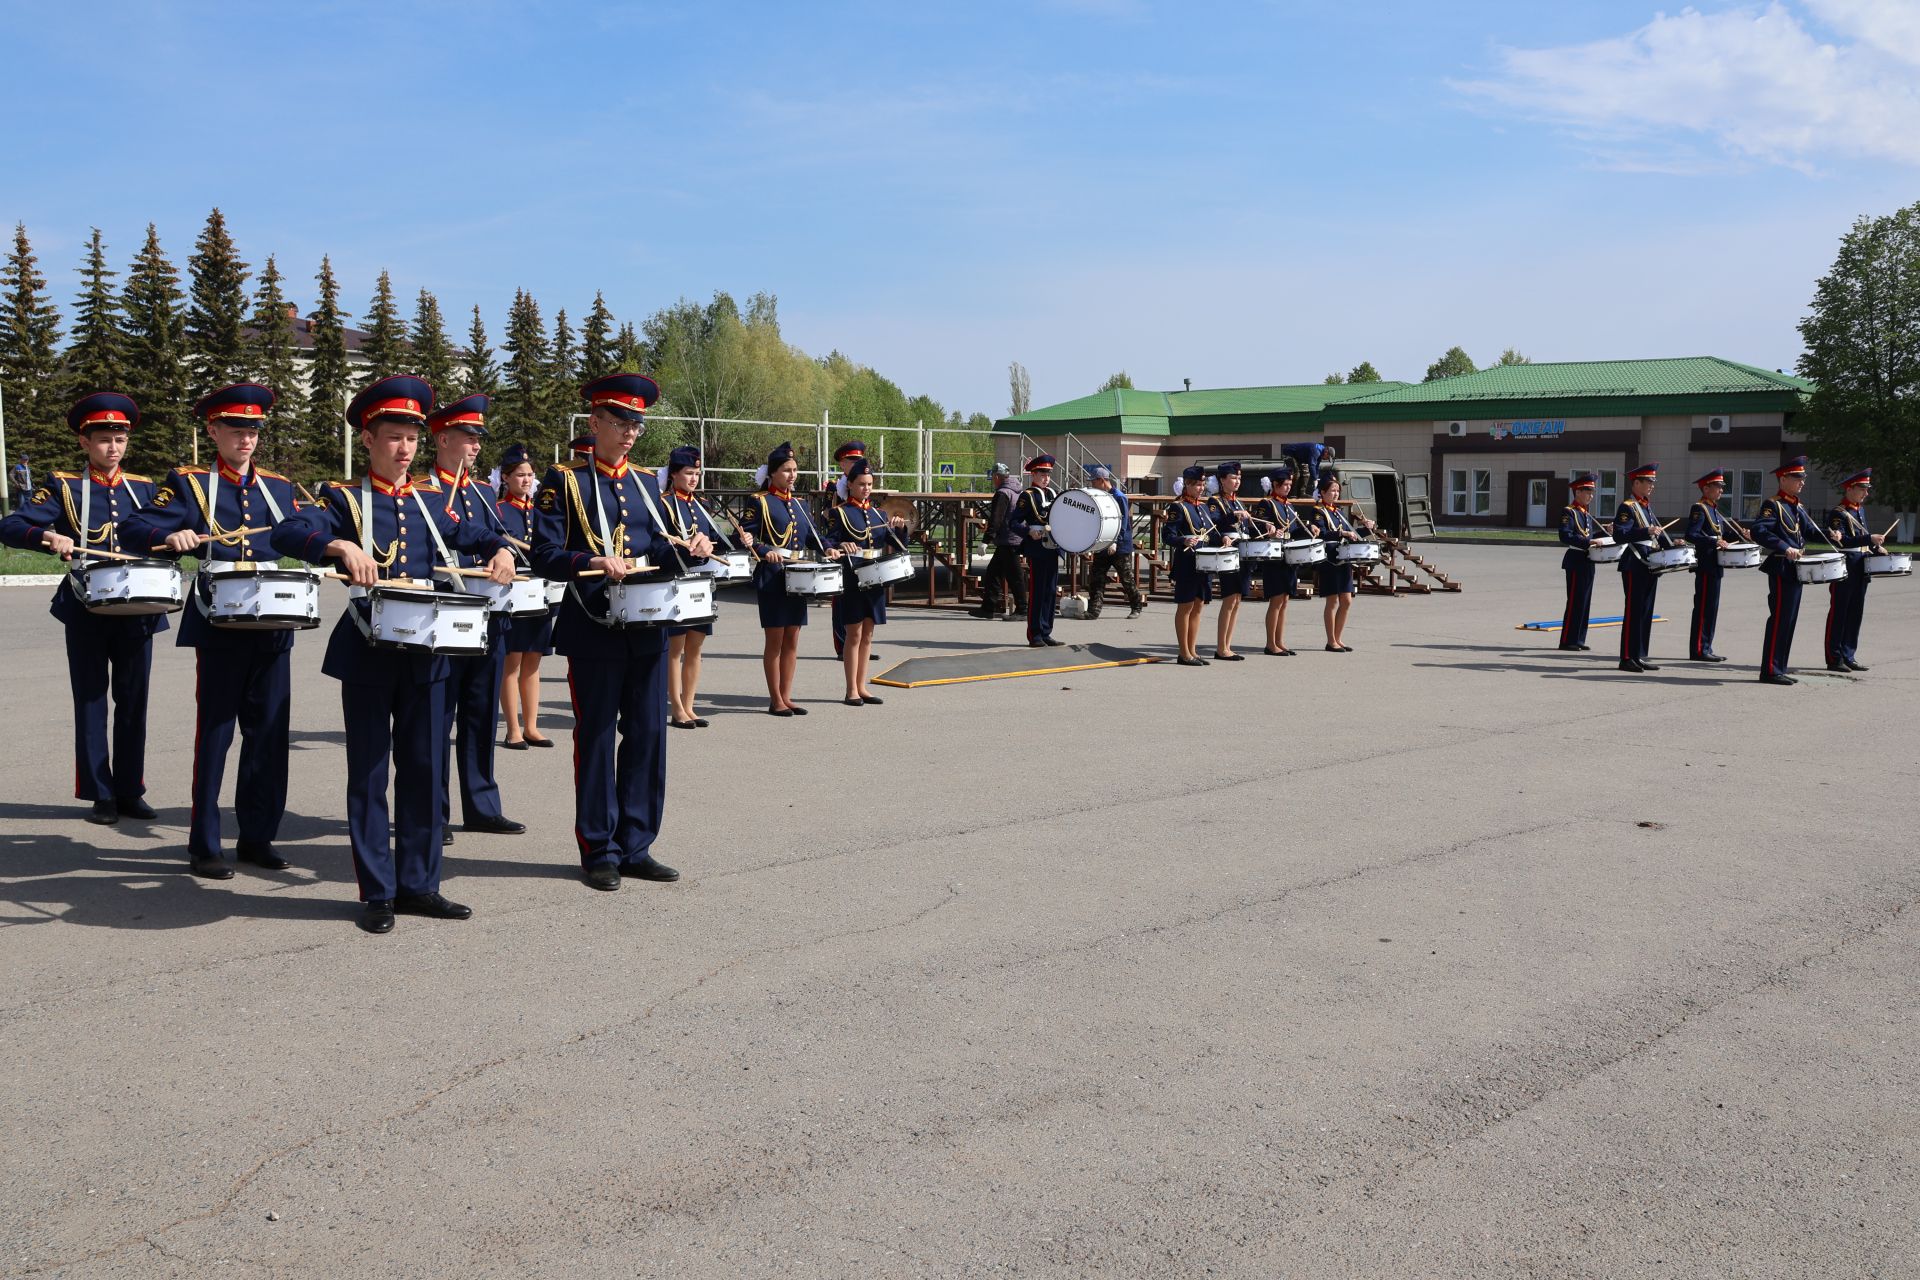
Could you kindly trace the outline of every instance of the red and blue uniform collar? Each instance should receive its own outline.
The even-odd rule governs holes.
[[[384,496],[399,497],[411,496],[414,492],[414,485],[410,476],[404,476],[396,481],[387,481],[375,473],[370,473],[370,481],[373,489]]]

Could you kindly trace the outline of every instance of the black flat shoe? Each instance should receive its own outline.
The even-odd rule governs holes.
[[[1865,672],[1870,668],[1851,659],[1847,659],[1845,664],[1851,671],[1858,672]]]
[[[793,709],[774,709],[770,708],[765,711],[767,715],[779,717],[790,717],[794,715]]]
[[[364,903],[357,924],[360,929],[371,934],[386,934],[393,930],[395,922],[394,904],[392,900],[370,900]]]
[[[1222,654],[1216,650],[1215,660],[1222,661],[1240,661],[1244,660],[1244,655],[1238,654]]]
[[[536,748],[552,748],[555,744],[551,738],[534,738],[528,737],[525,741],[527,745]]]
[[[621,872],[616,864],[600,864],[587,869],[583,876],[584,882],[593,889],[608,892],[618,891],[621,887]]]
[[[236,868],[219,856],[203,857],[190,855],[190,869],[192,874],[198,877],[215,880],[228,880],[234,877]]]
[[[1263,651],[1266,655],[1277,656],[1284,656],[1286,652],[1283,648],[1266,647]]]
[[[677,881],[681,874],[674,868],[649,857],[639,860],[621,864],[620,870],[624,875],[637,879],[654,882],[669,883]]]
[[[524,833],[527,829],[526,824],[502,816],[485,816],[469,819],[463,824],[465,830],[484,833],[514,835]]]
[[[1763,674],[1759,678],[1761,683],[1776,685],[1794,685],[1798,681],[1793,677],[1785,675]]]
[[[696,717],[692,722],[693,726],[697,728],[704,728],[709,727],[709,721],[705,718]]]
[[[270,844],[255,846],[240,845],[237,850],[237,860],[262,869],[272,871],[285,871],[293,865],[286,859],[278,855]]]
[[[683,729],[691,729],[697,727],[695,721],[691,720],[682,721],[670,718],[669,725],[674,728]]]
[[[884,700],[879,697],[871,695],[861,695],[860,701],[864,704],[869,705],[884,705]]]
[[[789,714],[796,716],[804,716],[808,714],[807,709],[797,706],[789,708]]]
[[[1196,666],[1203,667],[1209,664],[1205,659],[1181,657],[1177,659],[1178,664],[1184,666]]]
[[[1297,652],[1289,648],[1283,647],[1280,651],[1283,656],[1297,656]]]
[[[1324,647],[1325,651],[1339,653],[1348,651],[1342,647],[1332,644],[1326,644]]]
[[[843,705],[854,707],[859,707],[864,705],[861,699],[857,697],[843,698]]]
[[[503,740],[500,745],[504,749],[520,751],[527,750],[529,745],[525,740]]]
[[[394,912],[445,920],[466,920],[474,914],[469,906],[450,901],[438,892],[418,895],[401,895],[394,900],[392,908]]]
[[[121,815],[116,801],[103,799],[94,801],[86,820],[91,823],[103,825],[117,824]]]

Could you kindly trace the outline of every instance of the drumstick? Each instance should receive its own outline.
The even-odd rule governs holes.
[[[1899,521],[1897,517],[1894,522],[1890,523],[1886,530],[1879,536],[1883,541],[1898,527]]]
[[[645,573],[653,571],[653,566],[648,562],[629,562],[628,573]],[[573,575],[577,578],[597,577],[605,575],[606,569],[589,569]]]
[[[491,570],[487,568],[442,566],[435,571],[462,576],[485,577],[490,576]]]
[[[230,545],[247,536],[271,532],[271,526],[233,530],[221,535],[199,534],[202,546],[211,543]],[[155,553],[173,550],[164,544],[159,544],[150,548]]]

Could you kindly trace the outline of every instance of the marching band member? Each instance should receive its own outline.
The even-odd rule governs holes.
[[[371,606],[364,598],[351,600],[330,637],[321,671],[340,681],[347,754],[347,807],[351,849],[363,908],[358,927],[379,935],[393,930],[396,912],[442,919],[467,919],[472,910],[440,894],[441,822],[448,664],[443,655],[374,646],[367,631]],[[417,377],[395,376],[376,381],[356,395],[346,411],[368,455],[368,472],[360,482],[332,481],[322,489],[318,504],[275,526],[270,539],[273,550],[317,565],[334,562],[355,587],[371,588],[383,580],[430,581],[442,545],[488,557],[489,578],[503,584],[512,581],[515,566],[505,540],[489,527],[461,520],[417,490],[409,475],[434,390]],[[389,832],[387,794],[390,759],[395,773],[393,827]]]
[[[1064,643],[1054,639],[1052,633],[1057,608],[1058,582],[1061,552],[1048,544],[1047,529],[1052,504],[1058,495],[1051,482],[1055,460],[1051,454],[1040,453],[1025,465],[1030,480],[1017,505],[1013,524],[1023,532],[1019,549],[1027,566],[1029,602],[1027,636],[1030,647],[1056,647]]]
[[[1811,536],[1819,532],[1813,516],[1798,501],[1805,483],[1807,458],[1802,456],[1791,459],[1773,472],[1780,488],[1775,496],[1764,501],[1750,530],[1754,541],[1770,553],[1762,566],[1769,579],[1769,614],[1764,633],[1760,682],[1778,685],[1794,685],[1797,680],[1788,673],[1790,653],[1803,588],[1793,562],[1799,560]]]
[[[685,729],[708,727],[709,722],[695,714],[694,705],[701,669],[704,640],[713,634],[713,622],[673,624],[668,627],[667,678],[670,726]],[[662,513],[669,536],[687,541],[700,534],[713,541],[718,533],[696,495],[703,472],[702,456],[697,448],[683,445],[672,450],[664,474],[666,485],[662,498]]]
[[[1096,462],[1085,465],[1088,482],[1092,488],[1112,494],[1120,508],[1120,532],[1112,546],[1095,552],[1090,557],[1088,577],[1087,619],[1097,619],[1103,607],[1105,588],[1110,574],[1117,572],[1121,588],[1129,606],[1128,618],[1138,618],[1146,608],[1147,598],[1138,586],[1131,510],[1128,495],[1115,481],[1109,468]]]
[[[1701,492],[1701,499],[1690,508],[1686,538],[1696,551],[1694,598],[1689,636],[1689,660],[1715,663],[1727,660],[1712,651],[1721,589],[1726,570],[1719,563],[1717,552],[1728,545],[1729,523],[1720,513],[1717,505],[1726,489],[1725,472],[1716,468],[1695,481]]]
[[[810,545],[822,542],[803,503],[793,494],[799,468],[790,444],[783,442],[770,453],[755,480],[759,490],[747,504],[740,527],[758,562],[754,575],[760,621],[764,631],[763,668],[769,695],[768,715],[787,717],[808,714],[792,700],[800,629],[807,624],[808,598],[787,593],[782,566],[787,560],[799,557]],[[830,559],[840,558],[836,547],[825,552]]]
[[[54,593],[49,612],[63,623],[75,725],[75,797],[91,803],[90,822],[113,825],[123,815],[145,820],[158,816],[142,797],[152,636],[169,628],[164,614],[107,616],[89,612],[75,594],[71,579],[64,579]],[[0,524],[0,542],[20,549],[43,550],[64,560],[85,559],[90,549],[144,556],[145,547],[129,549],[119,539],[118,522],[152,499],[157,488],[149,478],[124,471],[120,465],[141,413],[131,398],[115,392],[96,392],[77,401],[67,412],[68,427],[79,436],[88,463],[84,474],[56,471]],[[113,704],[111,741],[108,726],[108,694]]]
[[[1842,502],[1828,513],[1826,526],[1832,543],[1846,552],[1847,577],[1830,584],[1830,604],[1825,637],[1825,659],[1829,670],[1863,672],[1869,669],[1857,661],[1857,647],[1869,582],[1865,562],[1868,554],[1883,547],[1883,536],[1870,533],[1862,508],[1871,491],[1871,467],[1855,473],[1842,482]]]
[[[853,562],[849,559],[844,591],[832,601],[835,622],[844,628],[848,643],[842,654],[847,689],[842,700],[848,705],[880,705],[883,701],[867,689],[867,670],[874,627],[885,624],[888,587],[862,588],[853,577]],[[885,551],[894,540],[894,532],[906,528],[906,518],[888,515],[871,504],[874,477],[863,457],[853,460],[844,478],[848,487],[846,501],[832,509],[827,518],[827,541],[837,543],[845,556]]]
[[[987,540],[992,549],[990,562],[982,577],[982,605],[971,614],[981,618],[1024,617],[1027,613],[1026,589],[1018,549],[1024,539],[1014,516],[1020,501],[1021,488],[1007,463],[995,462],[987,478],[994,491],[990,504],[986,533]]]
[[[1170,567],[1175,603],[1175,625],[1179,666],[1206,666],[1208,662],[1197,654],[1198,626],[1205,605],[1213,598],[1211,577],[1198,569],[1194,554],[1196,547],[1216,541],[1215,518],[1204,497],[1206,470],[1200,466],[1189,466],[1183,470],[1180,500],[1171,506],[1163,524],[1163,538],[1170,551]]]
[[[836,446],[831,455],[840,471],[833,488],[824,495],[824,503],[819,522],[823,526],[827,525],[831,513],[837,505],[848,500],[850,471],[854,463],[865,459],[866,444],[859,440],[848,440]],[[835,655],[840,658],[844,653],[845,632],[837,608],[832,615],[831,631]]]
[[[177,645],[195,649],[196,711],[188,856],[193,874],[210,879],[230,879],[235,867],[223,857],[219,798],[228,753],[237,725],[241,740],[235,795],[238,860],[269,870],[285,870],[290,864],[273,849],[287,796],[293,631],[216,628],[207,617],[205,599],[197,589],[182,616]],[[262,385],[236,384],[210,393],[193,406],[192,415],[203,422],[217,452],[213,467],[179,466],[166,475],[152,502],[121,524],[124,543],[144,550],[163,545],[169,555],[196,554],[204,561],[251,563],[271,568],[279,563],[270,541],[271,529],[300,512],[297,492],[290,479],[252,464],[264,419],[275,403],[275,393]]]
[[[535,733],[539,708],[539,673],[542,657],[553,652],[552,640],[556,609],[551,607],[546,615],[513,617],[508,624],[500,688],[500,711],[506,727],[502,746],[509,749],[552,748],[553,739]],[[495,508],[508,535],[520,545],[518,559],[530,565],[530,553],[535,533],[535,488],[538,479],[531,452],[525,444],[511,445],[503,453],[500,466],[503,495]]]
[[[1269,525],[1269,536],[1282,542],[1311,536],[1311,531],[1295,512],[1289,500],[1295,479],[1294,469],[1289,465],[1271,468],[1260,480],[1266,495],[1253,506],[1255,517]],[[1263,592],[1267,601],[1265,618],[1266,654],[1277,656],[1295,656],[1295,652],[1284,645],[1284,633],[1287,605],[1297,586],[1297,568],[1281,557],[1270,561],[1263,568]]]
[[[644,430],[646,408],[659,399],[657,384],[640,374],[615,373],[587,383],[580,390],[590,407],[588,424],[596,443],[592,459],[555,466],[545,477],[535,503],[534,569],[544,578],[571,582],[555,627],[555,649],[569,659],[569,689],[575,718],[575,836],[587,886],[617,892],[624,876],[659,882],[677,881],[680,872],[656,859],[651,851],[662,828],[666,777],[666,644],[659,628],[609,626],[606,585],[629,577],[635,559],[660,565],[672,557],[665,533],[651,514],[647,483],[627,456]],[[712,552],[705,535],[695,535],[686,550],[703,558]]]
[[[505,817],[495,770],[494,736],[510,618],[489,612],[487,652],[476,656],[450,656],[446,708],[448,764],[443,771],[442,809],[443,841],[451,843],[451,775],[457,773],[465,829],[502,835],[524,833],[526,824]],[[491,398],[479,393],[433,409],[426,420],[436,454],[431,475],[418,487],[463,523],[506,536],[494,487],[475,477],[474,466],[486,435],[484,420]],[[455,553],[451,567],[478,568],[477,557]],[[450,591],[463,590],[459,579],[443,585]]]
[[[1637,672],[1659,670],[1648,658],[1657,581],[1645,558],[1648,550],[1675,545],[1672,538],[1662,530],[1651,509],[1651,498],[1656,484],[1658,463],[1646,463],[1629,472],[1630,498],[1621,504],[1613,520],[1612,535],[1617,542],[1629,545],[1620,562],[1624,599],[1619,670]]]
[[[1590,509],[1599,477],[1596,472],[1585,472],[1576,477],[1570,485],[1570,503],[1565,509],[1558,538],[1567,548],[1562,561],[1567,580],[1567,602],[1563,617],[1558,648],[1567,651],[1588,651],[1590,647],[1585,642],[1589,625],[1591,597],[1596,571],[1588,551],[1595,540],[1606,535],[1598,519]]]
[[[1237,497],[1242,480],[1242,469],[1239,462],[1221,462],[1215,469],[1214,484],[1216,490],[1208,499],[1208,507],[1213,516],[1220,545],[1232,545],[1246,536],[1252,526],[1244,504]],[[1236,571],[1218,575],[1222,607],[1217,619],[1216,659],[1227,661],[1242,661],[1244,656],[1231,652],[1232,635],[1240,603],[1246,592],[1251,571],[1243,566]]]
[[[1311,523],[1316,535],[1329,544],[1328,558],[1319,565],[1317,572],[1317,590],[1326,597],[1323,612],[1323,624],[1326,634],[1326,651],[1352,653],[1351,647],[1344,645],[1344,627],[1355,593],[1355,572],[1351,565],[1334,561],[1333,550],[1342,542],[1362,541],[1355,522],[1363,528],[1372,527],[1364,516],[1350,516],[1339,507],[1340,482],[1335,471],[1323,471],[1318,486],[1318,497]]]

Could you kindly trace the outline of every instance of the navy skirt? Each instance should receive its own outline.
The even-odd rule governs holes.
[[[531,617],[516,617],[509,620],[505,652],[512,654],[534,654],[545,656],[553,653],[553,632],[555,617],[559,606],[551,606],[547,614]]]
[[[1211,602],[1213,595],[1212,576],[1197,569],[1193,555],[1189,552],[1176,552],[1172,558],[1170,572],[1176,604],[1190,603],[1194,601]]]
[[[877,625],[885,625],[888,589],[867,590],[857,587],[851,587],[832,600],[832,618],[835,626],[843,628],[870,621]]]
[[[1345,594],[1352,594],[1355,590],[1354,569],[1349,565],[1324,562],[1317,570],[1317,591],[1322,596]]]
[[[792,627],[804,627],[807,623],[809,598],[789,594],[785,588],[784,574],[778,566],[763,563],[756,567],[753,580],[756,592],[760,625],[765,629]]]
[[[1262,584],[1265,597],[1269,600],[1291,597],[1298,586],[1298,568],[1283,561],[1268,562],[1263,569]]]

